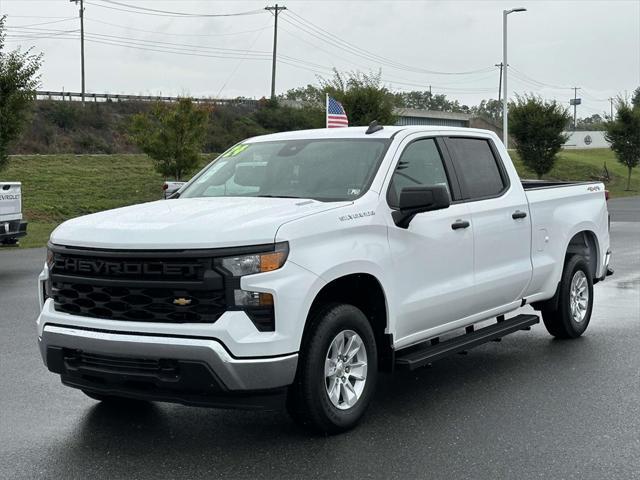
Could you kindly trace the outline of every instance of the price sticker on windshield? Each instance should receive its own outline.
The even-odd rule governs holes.
[[[223,155],[222,157],[226,158],[227,157],[232,157],[237,155],[241,153],[246,150],[249,146],[248,144],[242,144],[236,146],[232,148],[224,154]]]

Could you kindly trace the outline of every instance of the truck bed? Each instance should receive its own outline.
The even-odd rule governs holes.
[[[521,179],[521,184],[525,190],[530,190],[546,188],[553,188],[569,186],[584,185],[591,184],[595,184],[602,183],[599,181],[550,181],[543,180]]]

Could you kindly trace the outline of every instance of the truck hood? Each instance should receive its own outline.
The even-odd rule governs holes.
[[[63,223],[51,234],[51,242],[59,245],[100,248],[127,249],[161,249],[212,248],[273,243],[279,227],[284,223],[321,212],[347,205],[352,202],[322,202],[304,199],[233,197],[216,197],[163,200],[111,210],[76,218]]]

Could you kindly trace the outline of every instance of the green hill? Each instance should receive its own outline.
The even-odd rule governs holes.
[[[107,209],[155,200],[162,197],[161,185],[163,178],[153,170],[152,161],[144,155],[128,154],[106,155],[23,155],[13,156],[8,169],[1,174],[3,180],[19,181],[23,182],[23,211],[30,224],[28,236],[21,241],[22,248],[45,245],[51,231],[59,223],[70,218]],[[632,192],[626,192],[626,168],[619,164],[610,149],[568,150],[561,153],[558,163],[546,178],[560,180],[592,180],[601,177],[605,161],[612,179],[607,186],[614,197],[640,194],[640,169],[635,169],[632,178]],[[522,178],[535,178],[534,174],[524,168],[515,153],[510,152]],[[202,165],[207,163],[212,156],[203,156]]]

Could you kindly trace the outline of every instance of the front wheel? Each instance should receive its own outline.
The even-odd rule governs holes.
[[[558,338],[577,338],[583,334],[589,323],[593,306],[593,282],[586,259],[579,255],[574,255],[566,261],[559,287],[557,303],[542,308],[542,314],[544,323],[549,333]]]
[[[363,415],[373,394],[377,377],[377,351],[375,339],[370,323],[364,314],[356,307],[346,304],[331,304],[320,310],[312,317],[309,331],[301,353],[296,379],[289,392],[288,410],[296,422],[320,432],[331,434],[345,431],[356,425]]]

